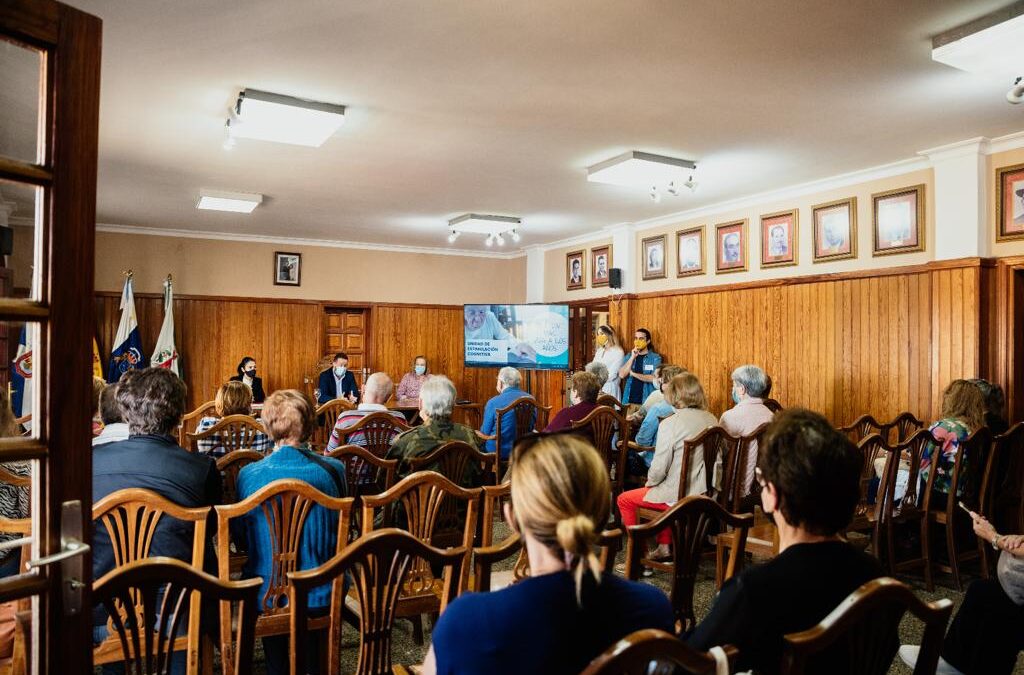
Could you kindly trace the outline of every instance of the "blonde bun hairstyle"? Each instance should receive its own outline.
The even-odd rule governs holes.
[[[582,604],[582,588],[585,574],[589,573],[600,583],[601,568],[595,551],[600,532],[608,519],[611,507],[609,477],[604,463],[592,445],[576,436],[565,433],[527,439],[515,448],[510,472],[512,506],[518,529],[527,532],[565,562],[574,579],[578,604]]]

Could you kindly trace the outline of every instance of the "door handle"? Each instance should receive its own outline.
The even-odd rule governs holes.
[[[62,606],[64,616],[76,616],[82,611],[83,590],[86,585],[84,563],[82,556],[90,550],[90,545],[82,541],[84,524],[82,518],[82,506],[80,501],[74,500],[62,503],[61,516],[61,550],[53,554],[29,561],[25,565],[30,569],[36,569],[57,563],[61,564],[62,594]]]
[[[27,561],[26,566],[30,569],[38,568],[69,559],[73,557],[81,555],[90,550],[90,545],[86,544],[74,537],[62,537],[61,541],[62,551],[38,559]]]

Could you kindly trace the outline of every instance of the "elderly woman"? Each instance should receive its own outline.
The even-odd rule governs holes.
[[[668,598],[658,589],[601,572],[596,555],[598,536],[609,516],[609,477],[604,463],[590,444],[568,434],[526,437],[516,447],[510,471],[511,503],[505,505],[505,519],[523,538],[531,572],[529,578],[496,592],[463,594],[449,606],[436,625],[423,670],[426,675],[464,673],[578,673],[609,645],[637,630],[652,628],[671,632],[674,622]]]
[[[403,477],[409,472],[407,461],[412,458],[429,454],[448,441],[460,441],[478,448],[478,440],[474,430],[467,426],[453,422],[451,418],[456,398],[456,388],[446,376],[432,376],[419,390],[419,413],[423,423],[398,436],[387,454],[387,459],[399,459],[398,476]],[[468,480],[473,483],[471,475]]]
[[[320,456],[308,449],[308,442],[316,425],[315,405],[305,393],[295,390],[278,390],[267,398],[262,412],[264,423],[275,446],[274,452],[263,460],[249,464],[238,473],[237,486],[239,502],[274,481],[282,479],[297,479],[332,497],[344,497],[346,492],[344,463],[334,459]],[[276,544],[272,539],[266,517],[261,509],[254,509],[241,519],[243,544],[248,556],[243,572],[243,578],[263,577],[260,598],[266,593],[276,573],[274,559]],[[316,504],[310,509],[303,527],[297,570],[313,569],[331,558],[337,553],[338,513]],[[262,638],[268,673],[272,675],[286,675],[289,671],[289,638],[286,634]],[[331,587],[327,585],[313,590],[309,596],[310,610],[316,613],[325,613],[330,603]],[[308,663],[316,667],[318,641],[310,641]]]
[[[412,366],[412,371],[404,374],[397,388],[396,395],[396,399],[400,401],[414,401],[418,399],[420,390],[424,382],[430,377],[428,363],[426,357],[422,355],[418,355],[414,359]]]
[[[604,363],[595,360],[585,365],[584,371],[595,377],[603,390],[608,381],[610,376],[608,368],[606,367]]]
[[[773,560],[749,569],[724,584],[710,612],[687,639],[688,645],[703,650],[722,643],[737,645],[740,655],[737,670],[753,670],[759,673],[779,673],[784,635],[814,627],[859,586],[883,574],[879,562],[845,542],[839,534],[851,521],[859,497],[860,455],[852,442],[834,428],[822,416],[806,410],[792,409],[779,414],[767,431],[757,474],[764,512],[771,515],[778,529],[779,553]],[[823,658],[838,665],[830,670],[825,663],[816,662],[818,672],[839,671],[845,655],[825,652]]]
[[[960,444],[985,423],[985,402],[981,391],[969,381],[960,379],[950,383],[944,391],[941,410],[941,419],[932,424],[929,430],[937,443],[929,442],[922,454],[920,469],[920,481],[926,484],[933,469],[936,473],[932,490],[944,501],[949,492],[955,460]],[[982,469],[982,467],[972,467],[972,458],[965,456],[959,479],[961,486],[955,486],[958,495],[964,485],[969,483],[969,471]]]
[[[685,481],[683,496],[706,493],[705,465],[702,451],[690,453],[688,475],[681,475],[685,441],[691,439],[707,428],[715,425],[717,420],[707,409],[707,401],[702,385],[694,374],[688,372],[676,376],[664,386],[665,399],[674,409],[673,415],[662,422],[658,434],[654,456],[649,469],[646,486],[621,493],[617,500],[623,524],[628,527],[637,523],[636,510],[641,507],[662,511],[667,510],[679,498],[681,481]],[[656,558],[666,558],[671,554],[668,548],[671,538],[670,530],[666,529],[657,534],[658,547],[652,555]]]
[[[249,387],[238,381],[232,380],[222,385],[218,390],[214,401],[216,415],[203,417],[197,425],[196,433],[207,431],[219,422],[221,418],[233,415],[252,415],[253,392]],[[223,440],[218,433],[198,440],[197,444],[199,453],[217,457],[224,455],[227,451]],[[255,436],[250,449],[265,454],[272,448],[270,438],[265,434],[259,431]]]
[[[735,406],[722,414],[719,423],[727,432],[736,437],[748,436],[759,427],[773,419],[773,413],[763,403],[768,385],[768,377],[762,369],[755,365],[743,365],[736,368],[731,374],[732,386],[731,395]],[[748,453],[740,459],[742,468],[740,476],[746,476],[752,489],[754,470],[757,464],[758,452],[757,442],[753,441],[747,447]],[[744,490],[743,497],[752,491]]]
[[[595,335],[595,342],[596,346],[594,360],[604,365],[607,370],[608,376],[602,386],[602,392],[614,396],[617,400],[620,396],[620,387],[619,370],[625,358],[624,351],[620,345],[614,329],[608,325],[602,325],[597,328]]]
[[[570,429],[573,423],[582,420],[597,407],[596,400],[601,391],[600,385],[597,377],[588,372],[577,372],[572,376],[570,388],[570,401],[571,405],[560,410],[544,431],[549,432],[561,431]]]

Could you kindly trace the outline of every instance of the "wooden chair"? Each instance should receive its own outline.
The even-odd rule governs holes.
[[[893,457],[887,452],[889,448],[881,434],[872,433],[862,439],[857,445],[862,461],[860,476],[860,496],[851,521],[845,532],[856,532],[868,534],[875,556],[881,559],[880,546],[880,519],[883,501],[879,496],[886,493],[889,473],[888,469],[884,470],[873,503],[869,490],[871,484],[875,476],[875,462],[884,452],[887,456],[887,461]],[[892,481],[896,480],[896,474],[892,473]]]
[[[342,445],[326,455],[340,461],[345,465],[345,478],[348,496],[354,499],[350,523],[349,540],[357,538],[362,530],[360,512],[363,495],[374,495],[389,490],[395,483],[399,461],[395,459],[390,460],[379,457],[365,448],[355,445]]]
[[[763,399],[763,405],[765,405],[774,415],[780,412],[784,409],[780,402],[773,398],[767,398]]]
[[[509,405],[495,411],[495,431],[494,435],[477,434],[482,440],[495,440],[497,449],[496,456],[500,458],[495,465],[495,483],[499,483],[503,478],[508,465],[508,460],[500,459],[502,444],[504,419],[507,413],[514,413],[514,427],[512,441],[513,448],[520,438],[546,426],[546,419],[552,408],[540,406],[532,396],[525,396],[512,401]]]
[[[611,407],[605,406],[598,406],[582,419],[572,423],[571,429],[577,434],[586,438],[596,449],[604,461],[610,477],[615,521],[619,522],[614,498],[623,491],[626,471],[627,446],[629,437],[629,423],[624,416]]]
[[[4,548],[20,547],[20,560],[18,574],[24,573],[26,569],[26,562],[31,559],[32,518],[12,519],[0,517],[0,533],[8,535],[15,535],[16,539],[3,542]],[[26,603],[23,609],[28,609],[30,605]],[[22,542],[19,547],[18,540]]]
[[[996,506],[998,474],[999,468],[1005,464],[1000,452],[1008,449],[1005,443],[996,443],[990,434],[989,446],[984,461],[983,470],[977,490],[978,495],[976,512],[980,514],[991,523],[996,523]],[[989,544],[976,536],[975,540],[983,572],[986,578],[996,571],[995,566],[995,557],[989,555],[992,551]]]
[[[870,434],[875,433],[879,434],[883,438],[888,438],[889,432],[889,428],[887,424],[883,424],[879,422],[870,414],[864,414],[859,417],[853,422],[847,426],[839,427],[839,431],[848,435],[854,443],[858,443]]]
[[[880,484],[876,499],[880,507],[879,530],[885,537],[889,571],[891,575],[904,570],[923,566],[927,590],[933,590],[930,561],[929,532],[925,512],[919,502],[919,474],[922,455],[928,444],[934,440],[929,430],[921,429],[904,441],[888,449],[884,480]],[[896,530],[904,526],[920,531],[920,553],[917,557],[902,561],[898,559],[896,545]],[[897,505],[895,493],[901,461],[908,465],[908,479],[906,491]]]
[[[215,437],[219,440],[219,446],[224,448],[226,454],[237,450],[248,449],[252,447],[258,435],[267,433],[262,424],[249,415],[240,414],[223,417],[215,424],[207,430],[195,433],[191,432],[187,433],[188,447],[189,451],[195,453],[199,452],[199,442],[206,438]]]
[[[262,460],[265,456],[258,452],[250,450],[235,450],[218,459],[216,464],[222,480],[222,502],[226,504],[236,503],[237,499],[237,480],[240,470],[251,463]]]
[[[1003,473],[996,478],[997,485],[995,506],[997,519],[994,521],[997,531],[1016,532],[1024,532],[1024,422],[1018,422],[1004,433],[993,438],[993,447],[998,447],[998,453],[1002,460],[999,465]]]
[[[939,495],[932,493],[936,474],[934,458],[941,450],[938,444],[934,445],[932,466],[928,473],[923,505],[928,527],[936,525],[944,529],[948,559],[945,565],[936,562],[933,566],[941,571],[952,574],[957,591],[963,592],[960,571],[960,564],[981,557],[972,532],[970,550],[964,550],[957,538],[958,530],[965,534],[969,530],[970,517],[957,506],[961,500],[970,510],[978,512],[980,508],[980,489],[986,461],[991,445],[991,435],[987,427],[981,427],[960,444],[956,453],[949,491],[943,503],[933,503],[933,499],[939,500]],[[965,477],[964,471],[965,457],[970,466]],[[988,568],[982,567],[982,575],[988,579]],[[929,554],[929,563],[934,558]]]
[[[92,517],[96,535],[102,526],[110,540],[116,570],[142,559],[149,558],[150,549],[158,527],[165,516],[178,521],[193,523],[193,547],[191,565],[196,570],[203,570],[206,541],[206,523],[211,507],[186,508],[173,503],[153,491],[137,488],[116,491],[94,503]],[[114,634],[114,621],[112,616],[107,623],[108,637],[93,649],[93,665],[121,662],[125,658],[119,640]],[[199,604],[195,602],[190,605],[190,621],[199,624]],[[136,604],[133,610],[141,623],[145,606]],[[177,639],[173,650],[185,648],[184,639],[179,646]]]
[[[29,474],[22,475],[12,472],[0,465],[0,482],[16,487],[30,488],[32,479],[30,472]]]
[[[728,579],[741,570],[747,533],[753,522],[753,514],[738,515],[729,513],[714,500],[703,496],[690,496],[681,500],[650,522],[628,527],[626,531],[626,578],[633,580],[639,579],[644,562],[645,541],[665,528],[669,528],[672,535],[672,578],[670,596],[677,624],[677,633],[684,633],[697,625],[693,607],[693,593],[698,570],[713,523],[733,528],[734,543],[728,562],[724,567],[724,579]],[[724,559],[720,552],[717,567],[723,567]]]
[[[462,566],[462,576],[458,580],[460,589],[467,587],[468,571],[478,515],[477,511],[482,489],[463,489],[437,472],[421,471],[405,478],[381,495],[363,497],[362,515],[364,536],[379,528],[375,524],[376,509],[382,509],[382,523],[386,528],[397,520],[404,521],[404,529],[425,544],[440,548],[456,546],[462,549],[465,560]],[[429,567],[421,560],[414,564],[407,584],[403,586],[396,610],[398,617],[413,618],[414,636],[418,644],[423,644],[421,614],[437,612],[441,602],[442,586]],[[350,609],[357,611],[354,605]]]
[[[357,608],[359,640],[359,655],[355,675],[373,675],[408,672],[403,668],[392,664],[391,638],[395,619],[400,615],[400,607],[405,590],[421,582],[418,576],[423,569],[442,568],[443,575],[439,585],[437,610],[440,614],[457,595],[466,551],[461,548],[443,550],[426,545],[418,538],[402,530],[389,528],[364,535],[339,555],[316,569],[289,573],[289,604],[293,609],[291,617],[291,673],[306,673],[306,646],[308,639],[308,594],[313,589],[332,582],[332,593],[328,636],[327,675],[338,675],[345,600],[353,599]],[[342,596],[345,576],[352,579],[352,588],[347,599]]]
[[[248,544],[264,547],[272,559],[267,589],[259,600],[255,636],[259,637],[287,634],[291,629],[290,606],[286,604],[290,585],[288,573],[296,571],[300,560],[299,552],[303,538],[307,518],[314,507],[319,506],[338,513],[336,554],[341,552],[346,544],[353,499],[331,497],[320,492],[304,481],[293,479],[281,479],[268,484],[245,499],[234,504],[216,506],[218,575],[222,581],[228,581],[232,572],[230,562],[231,524],[234,519],[246,516],[265,519],[268,527],[269,541]],[[227,608],[222,607],[220,617],[222,653],[233,659],[230,642],[224,638],[231,633],[232,617]],[[327,628],[327,618],[312,620],[314,630]],[[226,669],[224,675],[234,675]]]
[[[597,398],[595,403],[599,406],[604,406],[611,407],[621,414],[625,414],[625,406],[615,397],[606,393],[602,393]]]
[[[465,487],[474,487],[468,477],[477,476],[478,481],[493,482],[495,474],[494,468],[497,453],[482,453],[476,448],[462,441],[448,441],[427,455],[409,459],[408,463],[411,473],[426,470],[435,471],[456,484]]]
[[[368,414],[351,426],[339,431],[342,444],[352,444],[364,447],[378,457],[385,457],[396,437],[411,428],[390,413],[381,411]]]
[[[695,675],[714,675],[718,672],[716,660],[713,655],[695,650],[689,647],[677,637],[656,629],[643,629],[626,636],[593,660],[581,675],[650,675],[680,672]],[[732,672],[738,656],[738,650],[730,645],[722,648],[729,665],[728,671]]]
[[[751,464],[755,467],[762,447],[765,434],[770,422],[758,426],[748,435],[739,437],[735,472],[731,480],[732,494],[726,494],[726,501],[720,503],[729,511],[734,513],[751,512],[759,501],[759,488]],[[754,462],[747,461],[752,455]]]
[[[94,584],[92,599],[94,605],[103,605],[109,614],[119,652],[117,661],[125,661],[127,670],[138,675],[168,673],[170,669],[173,652],[181,650],[179,639],[169,639],[185,630],[187,649],[187,672],[192,675],[199,672],[200,623],[196,611],[201,602],[217,601],[225,605],[238,604],[238,620],[236,633],[226,639],[236,641],[232,662],[222,661],[223,672],[248,673],[252,670],[257,597],[261,581],[256,579],[235,582],[219,580],[175,559],[163,557],[138,560],[109,572]],[[212,663],[206,662],[204,670],[212,672]],[[188,623],[183,625],[186,612]],[[211,649],[204,653],[212,655]]]
[[[184,415],[178,428],[178,442],[181,447],[188,448],[188,433],[194,431],[203,417],[216,416],[216,412],[215,401],[211,400],[201,405],[194,410]]]
[[[917,675],[930,675],[936,672],[946,625],[953,608],[952,600],[942,599],[929,603],[920,600],[909,587],[892,578],[879,578],[866,583],[855,591],[814,628],[786,635],[781,671],[782,675],[798,675],[823,672],[865,675],[883,675],[888,672],[900,644],[898,629],[901,619],[908,610],[925,624],[920,653],[913,672]]]
[[[917,431],[924,427],[924,422],[915,417],[912,413],[905,411],[896,416],[892,421],[885,425],[888,427],[890,434],[894,429],[896,433],[896,439],[886,438],[887,442],[893,442],[899,444],[910,438]]]
[[[342,412],[355,409],[356,405],[343,398],[336,398],[328,401],[316,409],[317,425],[313,435],[312,444],[316,447],[322,449],[326,448],[338,418]]]

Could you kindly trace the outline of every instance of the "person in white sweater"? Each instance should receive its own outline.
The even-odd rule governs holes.
[[[602,325],[597,328],[595,335],[596,347],[594,361],[604,363],[610,375],[602,388],[602,393],[606,393],[620,399],[620,384],[619,371],[625,357],[624,351],[620,345],[614,329],[607,325]]]

